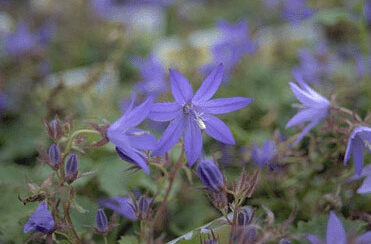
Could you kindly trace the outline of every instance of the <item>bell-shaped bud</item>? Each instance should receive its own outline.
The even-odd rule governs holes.
[[[237,221],[238,225],[243,226],[245,226],[249,224],[252,216],[251,210],[247,207],[245,207],[238,213],[237,217]]]
[[[57,139],[63,136],[63,132],[61,124],[58,118],[57,117],[48,123],[47,121],[44,121],[44,124],[47,130],[49,137],[53,139]]]
[[[137,204],[138,204],[138,213],[139,217],[145,219],[148,211],[149,205],[148,199],[144,196],[140,196],[140,197]]]
[[[108,225],[108,221],[106,216],[103,210],[104,209],[98,209],[97,213],[96,214],[96,218],[97,230],[101,233],[105,233],[107,232],[109,227]]]
[[[71,154],[68,158],[66,163],[65,166],[65,177],[66,181],[70,183],[74,181],[76,179],[78,172],[78,158],[76,154]]]
[[[49,160],[49,161],[52,166],[56,166],[60,161],[61,157],[61,153],[59,148],[57,144],[52,144],[49,148],[48,152]]]
[[[197,172],[199,177],[204,185],[210,190],[214,192],[221,192],[224,188],[224,178],[218,167],[215,164],[215,163],[210,160],[206,160],[200,162],[197,167]]]

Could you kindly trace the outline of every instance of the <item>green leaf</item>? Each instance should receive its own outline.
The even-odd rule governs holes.
[[[121,244],[138,244],[140,243],[136,236],[122,236],[119,241],[118,243]]]

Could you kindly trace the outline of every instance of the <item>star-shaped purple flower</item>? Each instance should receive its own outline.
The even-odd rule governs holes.
[[[284,0],[283,3],[283,7],[281,10],[281,15],[284,20],[288,21],[292,24],[296,24],[303,20],[308,18],[312,16],[313,15],[313,11],[307,4],[306,0]]]
[[[110,209],[116,212],[122,216],[133,221],[137,219],[136,215],[134,211],[134,205],[132,199],[128,197],[113,196],[108,198],[100,200],[99,203],[100,206],[103,207]]]
[[[25,224],[24,229],[24,233],[28,233],[30,231],[37,231],[41,232],[45,234],[53,231],[54,229],[55,223],[54,225],[54,220],[48,209],[46,201],[42,202],[31,216],[29,219],[29,221]]]
[[[220,98],[210,100],[216,92],[222,81],[223,75],[223,65],[220,64],[209,74],[195,94],[194,94],[191,86],[188,80],[182,75],[174,70],[170,70],[170,80],[172,93],[175,100],[173,103],[154,103],[149,114],[149,118],[156,121],[171,121],[164,133],[157,147],[152,153],[152,155],[162,155],[175,145],[179,140],[184,133],[184,147],[189,166],[192,166],[201,155],[202,147],[202,131],[205,131],[208,135],[221,142],[227,144],[234,144],[235,141],[229,128],[220,120],[211,114],[222,114],[231,112],[242,108],[251,103],[253,99],[244,97]]]
[[[201,71],[205,74],[210,73],[218,64],[222,62],[224,66],[225,70],[224,78],[228,79],[232,70],[240,61],[245,55],[250,55],[254,53],[257,49],[257,43],[251,39],[249,27],[247,21],[242,20],[234,24],[230,22],[222,20],[218,22],[217,26],[219,31],[222,35],[221,39],[212,49],[212,62],[202,67]]]
[[[256,164],[256,166],[262,169],[265,165],[270,164],[273,159],[275,155],[275,151],[276,147],[274,142],[270,140],[268,140],[264,142],[261,148],[259,148],[255,143],[251,153],[251,157],[252,161]]]
[[[307,239],[313,244],[347,244],[348,242],[348,238],[344,229],[343,225],[340,220],[333,211],[331,211],[327,226],[327,229],[326,242],[323,242],[321,239],[314,235],[307,235]],[[367,244],[371,243],[371,231],[369,231],[360,236],[353,239],[348,243],[363,244]]]
[[[135,101],[135,96],[133,95],[131,103],[126,111],[121,118],[112,124],[107,130],[107,138],[116,146],[116,150],[118,154],[123,160],[136,165],[143,169],[147,175],[150,172],[146,162],[146,155],[139,150],[152,150],[156,147],[157,141],[155,137],[148,132],[138,128],[134,128],[145,120],[149,113],[152,105],[152,99],[148,98],[146,101],[134,108],[133,108]]]
[[[353,156],[353,160],[355,168],[356,174],[361,175],[364,162],[363,148],[364,148],[371,153],[371,128],[364,126],[357,126],[352,132],[348,141],[348,142],[344,158],[344,164],[347,164],[352,154]]]
[[[324,119],[328,116],[328,114],[330,103],[327,99],[315,91],[311,88],[304,82],[300,73],[294,73],[294,77],[299,84],[299,86],[292,82],[289,83],[292,91],[298,100],[302,103],[303,107],[286,125],[286,128],[293,127],[291,126],[301,125],[307,122],[310,122],[302,131],[299,136],[296,140],[293,145],[294,146],[314,127]]]
[[[142,80],[136,85],[136,89],[141,93],[143,93],[147,96],[151,96],[151,97],[155,98],[163,93],[168,89],[166,81],[166,77],[164,69],[159,59],[155,55],[151,54],[147,59],[143,60],[139,59],[135,59],[133,63],[139,69]]]

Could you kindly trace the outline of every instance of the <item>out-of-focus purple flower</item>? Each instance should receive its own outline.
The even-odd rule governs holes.
[[[299,61],[300,59],[300,64],[294,68],[294,72],[300,72],[302,75],[304,80],[308,83],[319,83],[325,77],[331,74],[333,70],[333,66],[336,61],[333,56],[329,54],[327,45],[323,42],[321,42],[317,45],[315,53],[306,48],[299,49],[298,53]]]
[[[363,12],[365,19],[367,23],[367,24],[371,25],[371,0],[364,0],[363,3]]]
[[[344,158],[344,164],[347,164],[352,154],[353,156],[353,160],[356,173],[356,174],[361,175],[363,167],[364,161],[363,148],[364,148],[371,153],[371,128],[364,126],[357,126],[352,132],[349,138]]]
[[[97,213],[96,214],[96,218],[97,230],[102,233],[106,233],[107,232],[109,227],[108,225],[108,221],[103,209],[98,209]]]
[[[286,128],[298,125],[302,125],[307,122],[310,122],[302,131],[299,136],[293,144],[294,146],[314,127],[324,119],[328,116],[329,109],[330,103],[327,99],[315,91],[311,88],[304,82],[300,73],[294,73],[294,76],[300,87],[294,83],[290,82],[291,89],[296,97],[302,104],[304,107],[286,124]]]
[[[134,205],[131,198],[127,197],[114,196],[112,197],[100,200],[99,203],[100,206],[103,207],[110,209],[124,217],[129,219],[133,221],[137,219],[134,209]]]
[[[61,158],[61,153],[59,148],[58,145],[54,144],[52,144],[49,148],[48,153],[48,157],[49,155],[50,162],[52,166],[56,166],[59,162]]]
[[[307,5],[307,1],[305,0],[283,0],[283,5],[281,11],[281,16],[284,20],[288,21],[293,24],[296,24],[303,20],[308,18],[312,16],[313,14],[313,10]]]
[[[49,25],[42,26],[39,31],[32,32],[25,21],[20,21],[17,25],[15,31],[5,36],[3,41],[4,49],[7,54],[11,56],[20,56],[29,53],[34,53],[40,51],[49,41],[52,34],[51,29],[49,32]]]
[[[152,150],[156,147],[157,141],[155,137],[149,132],[136,128],[141,123],[145,120],[149,113],[152,106],[152,99],[148,98],[146,101],[134,108],[133,108],[135,101],[135,95],[133,95],[131,103],[126,111],[121,118],[112,124],[107,130],[107,136],[112,143],[116,146],[116,149],[122,159],[128,162],[136,165],[143,169],[146,174],[149,174],[149,168],[145,160],[146,156],[141,150]]]
[[[5,93],[0,92],[0,115],[4,112],[6,111],[8,102],[8,98],[6,94],[5,96]]]
[[[210,190],[215,192],[219,192],[223,190],[224,188],[224,178],[218,167],[217,167],[213,161],[209,160],[205,160],[200,162],[197,166],[197,172],[200,179],[205,186]]]
[[[279,243],[280,244],[291,244],[291,241],[289,239],[285,238],[283,239],[281,239]]]
[[[361,175],[355,175],[348,180],[351,181],[352,181],[360,179],[366,177],[366,179],[365,179],[360,187],[359,189],[358,187],[357,193],[362,194],[367,194],[371,193],[371,165],[367,165],[362,171]]]
[[[361,54],[359,53],[355,56],[356,68],[357,74],[359,78],[362,78],[366,76],[367,75],[371,75],[371,56],[367,57],[365,57]]]
[[[155,155],[162,155],[175,145],[179,140],[184,133],[184,147],[187,160],[191,167],[201,155],[202,147],[202,131],[205,131],[208,135],[221,142],[227,144],[234,144],[235,141],[229,128],[220,120],[211,114],[222,114],[231,112],[242,108],[251,103],[253,99],[249,98],[241,97],[211,99],[218,89],[222,81],[223,73],[223,65],[221,64],[214,69],[204,81],[196,93],[193,95],[193,90],[188,80],[182,75],[174,70],[170,70],[170,80],[172,93],[175,100],[174,103],[154,103],[149,114],[149,118],[156,121],[171,121],[164,133],[157,147],[152,154]]]
[[[270,164],[273,159],[275,155],[275,149],[276,147],[274,142],[270,140],[268,140],[264,142],[261,148],[259,148],[255,143],[251,153],[251,157],[252,161],[256,164],[256,166],[262,169],[265,165]]]
[[[166,77],[164,69],[161,63],[156,56],[152,54],[147,59],[143,60],[138,59],[134,60],[135,66],[139,69],[140,73],[142,79],[140,83],[137,84],[136,88],[140,93],[144,93],[146,96],[150,96],[154,98],[160,95],[168,89],[166,82]]]
[[[332,210],[330,214],[327,226],[326,244],[347,244],[348,242],[348,238],[345,231],[344,227],[340,220]],[[366,244],[371,243],[371,231],[370,231],[356,238],[350,242],[348,243],[362,244]],[[314,235],[311,235],[311,234],[306,237],[308,241],[309,241],[313,244],[322,244],[324,243],[321,239]]]
[[[251,39],[249,27],[247,21],[242,20],[234,24],[227,21],[219,21],[217,25],[219,31],[222,35],[221,39],[212,49],[212,62],[202,67],[201,71],[205,74],[210,73],[219,63],[223,63],[225,70],[225,76],[224,77],[226,81],[229,77],[230,73],[233,69],[240,61],[245,55],[250,55],[254,53],[257,49],[257,43]]]
[[[53,231],[54,229],[54,220],[49,211],[47,205],[46,201],[42,202],[31,216],[29,219],[29,221],[25,224],[24,229],[24,233],[26,233],[30,231],[37,231],[41,232],[45,234]]]

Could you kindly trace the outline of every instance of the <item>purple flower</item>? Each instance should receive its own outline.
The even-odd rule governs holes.
[[[364,162],[363,147],[368,151],[371,153],[371,128],[364,126],[357,126],[352,132],[348,141],[348,142],[344,158],[344,164],[347,164],[352,154],[353,156],[353,160],[355,168],[356,174],[360,175],[362,172],[362,170]]]
[[[197,173],[200,179],[205,186],[210,190],[215,192],[219,192],[223,190],[224,188],[224,178],[218,167],[217,167],[213,161],[209,160],[204,160],[206,161],[201,161],[197,166]]]
[[[283,7],[281,10],[281,15],[284,20],[288,21],[293,24],[296,24],[303,20],[308,18],[312,16],[313,12],[311,8],[307,6],[306,0],[284,0],[283,3]]]
[[[114,196],[112,197],[100,200],[99,203],[100,206],[103,207],[110,209],[124,217],[134,221],[135,220],[137,219],[134,209],[134,205],[131,198],[127,197],[124,197]]]
[[[367,24],[371,25],[371,0],[364,0],[363,8],[363,12],[365,19],[367,23]]]
[[[31,216],[29,219],[29,221],[25,224],[24,229],[24,233],[26,233],[30,231],[37,231],[41,232],[45,234],[53,231],[54,229],[54,222],[53,218],[48,210],[47,204],[44,200],[44,202],[42,202]]]
[[[256,164],[256,166],[262,169],[265,165],[270,164],[273,159],[275,155],[275,149],[276,147],[274,142],[269,140],[266,140],[260,149],[255,143],[251,153],[251,157],[252,161]]]
[[[371,165],[367,165],[362,171],[361,175],[356,175],[350,178],[349,181],[351,181],[358,180],[358,179],[366,177],[366,179],[365,179],[360,187],[359,189],[358,187],[357,193],[362,194],[367,194],[371,193]]]
[[[223,65],[219,64],[209,75],[204,81],[196,93],[194,94],[191,86],[188,80],[182,75],[174,70],[170,70],[170,80],[172,93],[175,100],[175,103],[154,103],[148,118],[157,121],[171,121],[164,133],[157,147],[152,153],[154,155],[162,155],[175,145],[184,133],[184,147],[189,166],[192,166],[201,155],[202,147],[202,131],[205,131],[208,135],[221,142],[227,144],[234,144],[235,141],[229,128],[220,120],[211,114],[222,114],[231,112],[242,108],[251,103],[253,99],[243,97],[221,98],[210,100],[215,93],[222,82],[223,72]]]
[[[327,45],[323,42],[321,42],[317,45],[315,53],[306,48],[303,48],[298,51],[298,56],[301,64],[294,68],[295,72],[299,72],[303,75],[303,79],[307,82],[314,83],[319,83],[322,79],[330,74],[333,70],[333,65],[335,61],[333,57],[329,55]]]
[[[153,135],[146,131],[134,127],[137,126],[146,119],[152,106],[152,99],[150,98],[141,104],[134,108],[133,108],[135,100],[135,95],[133,95],[131,103],[129,107],[122,117],[111,125],[110,126],[107,131],[107,136],[112,143],[116,146],[116,150],[121,158],[126,161],[130,163],[134,164],[138,166],[144,170],[146,174],[149,174],[149,168],[146,163],[146,155],[139,150],[153,150],[157,144],[157,140]]]
[[[227,21],[219,21],[217,25],[220,32],[221,32],[222,36],[221,40],[212,48],[212,62],[202,67],[202,72],[206,74],[210,73],[219,63],[223,63],[225,67],[225,78],[227,79],[230,73],[233,69],[240,61],[245,55],[249,55],[253,54],[257,49],[257,43],[251,40],[250,32],[247,21],[242,20],[234,24]]]
[[[108,230],[108,221],[106,215],[103,210],[104,209],[98,209],[97,213],[96,214],[96,218],[97,230],[102,233],[106,233]]]
[[[9,100],[7,95],[4,93],[0,91],[0,116],[3,115],[1,114],[7,110],[8,100]]]
[[[243,226],[247,226],[251,222],[252,214],[252,213],[249,207],[243,207],[241,211],[238,213],[237,218],[237,224]]]
[[[344,228],[343,225],[340,220],[333,211],[331,211],[327,226],[327,229],[326,244],[346,244],[348,243],[348,239]],[[362,235],[356,238],[355,238],[354,242],[350,242],[352,243],[359,244],[366,244],[371,243],[371,231],[369,231]],[[313,244],[324,244],[324,242],[320,240],[317,236],[313,235],[307,235],[307,239]]]
[[[363,56],[359,51],[355,56],[355,62],[357,74],[359,78],[363,78],[367,75],[370,75],[371,73],[371,56],[367,57]]]
[[[166,82],[166,77],[164,69],[161,63],[156,56],[152,54],[146,60],[142,60],[138,59],[134,61],[135,66],[140,70],[140,74],[142,78],[142,82],[138,83],[136,87],[139,92],[143,93],[148,96],[155,98],[160,95],[168,89]]]
[[[18,56],[23,55],[29,53],[34,53],[40,51],[49,41],[52,33],[50,25],[45,25],[39,30],[35,32],[31,32],[26,22],[21,20],[17,25],[15,31],[11,33],[4,37],[4,49],[7,54],[11,56]]]
[[[298,73],[294,73],[294,76],[300,87],[294,83],[290,82],[291,89],[298,100],[302,103],[303,107],[286,125],[286,128],[293,127],[291,126],[301,125],[307,122],[310,122],[302,131],[299,136],[296,140],[293,145],[294,146],[315,126],[328,116],[328,112],[330,103],[327,99],[315,91],[306,84],[302,79],[302,75]]]

